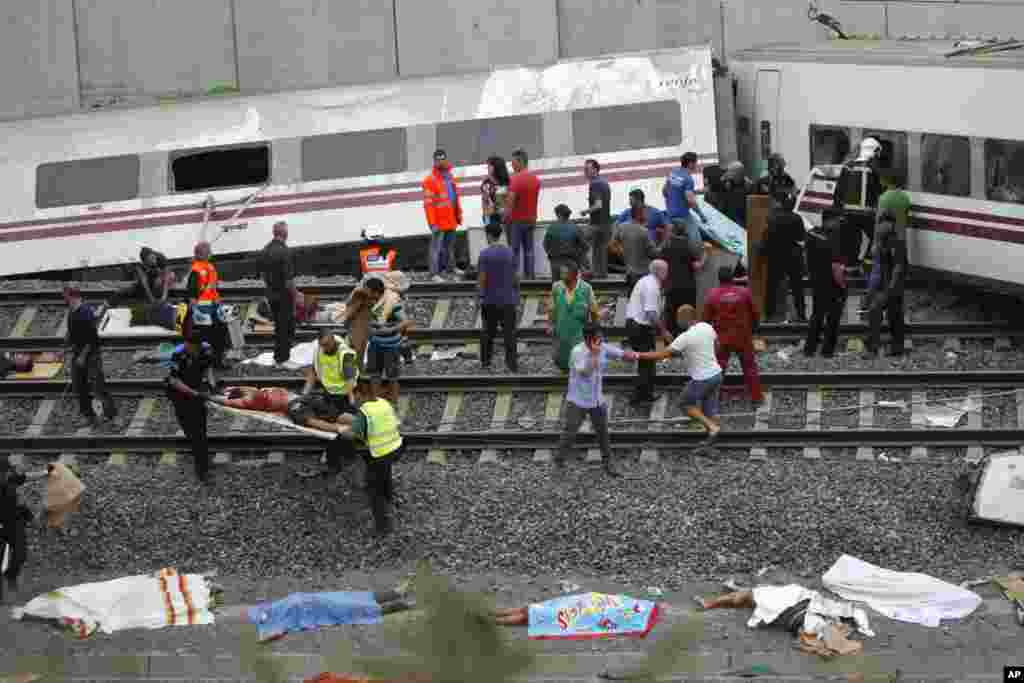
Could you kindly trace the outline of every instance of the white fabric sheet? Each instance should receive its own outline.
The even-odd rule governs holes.
[[[318,343],[317,339],[312,341],[301,343],[293,347],[290,353],[289,360],[284,363],[283,367],[290,369],[298,369],[312,366]],[[275,367],[274,352],[265,352],[255,357],[242,361],[242,364],[253,364],[265,367]]]
[[[177,333],[163,327],[157,326],[131,326],[131,310],[127,308],[114,308],[106,311],[99,327],[99,337],[144,336],[164,337],[173,336]]]
[[[824,586],[846,599],[865,603],[878,612],[895,620],[935,627],[939,627],[941,619],[959,619],[971,614],[982,602],[982,598],[973,592],[924,574],[893,571],[881,568],[848,555],[842,555],[823,577]]]
[[[337,432],[327,432],[296,424],[286,415],[262,411],[246,410],[222,405],[214,402],[208,403],[213,409],[218,410],[237,416],[244,416],[267,423],[306,433],[328,441],[338,437]],[[298,395],[289,394],[289,402]]]
[[[824,634],[830,624],[836,624],[842,619],[852,619],[856,623],[857,631],[870,638],[875,635],[869,626],[867,615],[864,610],[849,604],[824,598],[819,592],[794,584],[783,586],[760,586],[753,589],[755,610],[748,622],[748,627],[752,628],[775,621],[784,611],[804,600],[810,599],[802,630],[820,635]]]

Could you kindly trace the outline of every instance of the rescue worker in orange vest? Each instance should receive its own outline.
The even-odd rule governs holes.
[[[378,225],[363,229],[362,234],[364,246],[359,252],[361,272],[362,277],[372,273],[381,273],[396,270],[397,252],[384,244],[384,232]]]
[[[217,270],[210,261],[211,245],[206,241],[197,243],[194,250],[194,258],[187,286],[191,314],[195,332],[201,341],[208,342],[213,351],[216,366],[219,370],[228,368],[224,358],[228,343],[228,332],[218,288],[219,280]]]
[[[434,154],[434,164],[431,174],[427,175],[422,182],[425,215],[431,232],[430,257],[430,269],[436,281],[443,281],[442,273],[456,273],[453,251],[454,240],[458,226],[462,224],[462,209],[458,190],[445,150],[437,150]]]

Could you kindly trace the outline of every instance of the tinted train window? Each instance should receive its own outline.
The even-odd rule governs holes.
[[[38,208],[50,208],[66,206],[96,204],[137,198],[139,193],[140,160],[136,154],[74,161],[41,164],[37,169],[36,190],[36,204]]]
[[[572,111],[572,125],[574,141],[574,154],[581,155],[616,152],[636,149],[679,146],[682,141],[682,126],[680,104],[674,100]]]
[[[878,156],[878,165],[882,176],[895,176],[905,183],[907,179],[908,167],[908,149],[907,136],[905,132],[870,130],[865,130],[863,138],[872,137],[879,141],[881,145]]]
[[[531,160],[543,157],[543,123],[541,115],[525,115],[487,119],[479,119],[439,123],[436,130],[437,149],[444,149],[452,166],[482,165],[489,156],[501,156],[508,160],[515,149],[523,148]]]
[[[175,152],[172,155],[170,180],[172,192],[188,192],[237,187],[263,185],[270,180],[270,149],[268,144],[258,144],[224,149],[190,150]]]
[[[307,182],[322,180],[404,172],[407,168],[407,152],[406,129],[389,129],[314,136],[304,138],[301,144],[302,166],[302,179]]]
[[[811,166],[841,164],[845,162],[851,153],[851,145],[848,131],[843,128],[830,126],[810,125],[810,152]]]
[[[1024,142],[1004,140],[985,140],[986,195],[989,200],[1024,204]]]
[[[969,138],[965,137],[930,134],[923,134],[921,140],[922,180],[922,190],[926,192],[957,196],[970,196],[971,192],[970,183],[971,155]]]

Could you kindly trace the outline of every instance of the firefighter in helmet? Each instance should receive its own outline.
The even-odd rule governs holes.
[[[367,274],[389,272],[396,269],[397,252],[384,243],[384,230],[378,226],[370,226],[362,230],[363,246],[359,253],[361,274],[364,278]]]

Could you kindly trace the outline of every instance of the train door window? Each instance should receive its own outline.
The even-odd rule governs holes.
[[[302,138],[301,149],[302,180],[305,182],[397,173],[407,171],[407,137],[405,128],[386,129],[313,136]]]
[[[119,156],[41,164],[36,170],[36,204],[39,209],[79,205],[88,205],[135,199],[139,196],[140,160],[138,155]]]
[[[652,102],[572,111],[572,120],[575,155],[587,155],[659,147],[676,147],[682,144],[682,122],[680,105],[676,100]]]
[[[849,133],[847,129],[839,127],[819,125],[811,125],[809,130],[811,166],[833,165],[844,163],[850,155],[851,145]]]
[[[907,134],[903,132],[874,130],[876,131],[865,130],[863,138],[871,137],[879,141],[881,147],[877,156],[879,170],[883,176],[894,176],[906,183],[908,170],[908,149]]]
[[[437,148],[445,150],[452,166],[462,166],[483,165],[489,156],[500,156],[508,160],[515,149],[522,148],[532,160],[543,157],[544,148],[543,131],[543,118],[540,114],[504,117],[445,122],[438,125],[436,131]]]
[[[985,141],[986,185],[986,195],[989,200],[1024,204],[1024,142],[1017,141],[989,139]]]
[[[270,180],[270,145],[265,143],[233,147],[176,151],[171,155],[170,182],[172,192],[191,192],[249,186],[263,185]]]
[[[970,159],[971,155],[970,142],[967,137],[930,134],[923,134],[921,138],[922,190],[930,193],[966,197],[971,195],[971,168]]]

